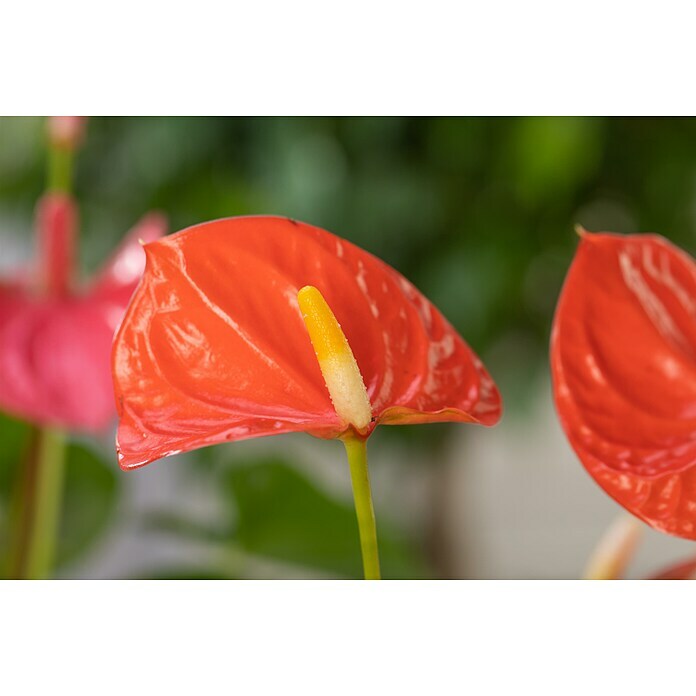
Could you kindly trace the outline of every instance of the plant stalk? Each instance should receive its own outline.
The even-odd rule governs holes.
[[[54,192],[71,193],[72,186],[74,154],[72,148],[61,145],[51,144],[48,150],[48,173],[47,190]]]
[[[27,454],[21,485],[18,491],[19,497],[11,551],[10,576],[17,579],[45,579],[51,577],[55,553],[56,539],[61,507],[65,459],[65,434],[59,429],[48,427],[35,430],[34,441]]]
[[[30,447],[25,459],[21,482],[17,489],[18,497],[15,503],[15,521],[10,560],[10,576],[21,579],[41,579],[51,577],[52,573],[63,492],[63,485],[66,450],[66,434],[61,430],[51,426],[35,428]],[[49,140],[47,170],[47,191],[71,194],[73,177],[74,147]],[[49,278],[47,284],[49,288],[58,285]]]
[[[369,478],[367,459],[366,440],[355,436],[348,436],[342,439],[345,447],[350,468],[355,507],[358,524],[364,571],[365,580],[381,580],[376,524]]]

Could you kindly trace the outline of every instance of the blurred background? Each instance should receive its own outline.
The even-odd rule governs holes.
[[[93,118],[78,156],[75,189],[81,210],[81,267],[85,274],[95,269],[142,214],[154,208],[168,215],[172,232],[214,218],[247,214],[281,214],[321,226],[380,256],[414,282],[442,311],[485,362],[503,394],[506,415],[496,428],[449,424],[377,429],[370,440],[370,465],[385,578],[577,578],[595,544],[620,509],[588,476],[564,440],[553,410],[548,367],[548,341],[555,302],[576,246],[575,222],[592,231],[658,232],[692,253],[696,247],[696,119],[509,118]],[[70,445],[57,574],[66,578],[262,578],[361,577],[361,562],[347,465],[340,444],[290,434],[211,448],[124,473],[116,465],[112,432],[99,439],[74,437]],[[33,209],[45,185],[45,138],[42,118],[0,118],[0,276],[27,265],[33,252]],[[27,425],[3,415],[0,427],[0,545],[7,542],[7,508]],[[694,544],[647,530],[629,574],[638,578],[695,553]]]

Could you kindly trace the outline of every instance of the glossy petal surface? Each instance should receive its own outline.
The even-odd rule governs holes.
[[[696,538],[696,268],[691,257],[658,236],[646,235],[583,234],[558,304],[552,335],[551,358],[556,406],[566,434],[585,467],[600,485],[625,508],[659,530],[686,538]]]
[[[115,415],[109,361],[113,336],[144,267],[145,256],[138,238],[144,231],[136,229],[125,241],[94,285],[83,294],[75,296],[40,293],[22,283],[0,284],[0,409],[37,423],[59,425],[76,430],[97,431],[106,427]],[[160,220],[156,226],[149,225],[144,235],[152,239],[164,231]],[[129,269],[118,274],[114,269]]]
[[[449,420],[494,424],[500,417],[500,399],[495,385],[473,352],[439,313],[407,280],[380,260],[326,231],[284,218],[252,217],[221,220],[193,227],[146,247],[147,269],[114,343],[113,369],[120,419],[118,441],[121,466],[135,467],[173,453],[220,442],[293,431],[306,431],[321,437],[336,437],[346,430],[334,411],[297,302],[297,291],[308,284],[318,288],[336,316],[350,344],[367,387],[375,423],[406,423]]]

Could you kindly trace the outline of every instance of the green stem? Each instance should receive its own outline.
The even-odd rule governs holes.
[[[35,431],[35,441],[26,458],[23,482],[18,491],[17,511],[10,572],[11,577],[19,579],[42,579],[51,577],[62,497],[66,440],[63,431],[50,427]]]
[[[37,457],[38,461],[35,498],[34,521],[27,556],[27,577],[32,578],[49,578],[52,573],[62,498],[66,443],[65,434],[60,430],[53,428],[44,428],[41,432]]]
[[[49,191],[56,192],[70,193],[72,188],[73,168],[73,152],[72,148],[61,145],[50,144],[48,150],[48,176],[47,187]]]
[[[356,513],[358,523],[365,578],[375,580],[381,579],[375,517],[372,499],[367,461],[366,440],[353,436],[349,436],[343,439],[350,468]]]
[[[13,507],[14,518],[9,571],[10,576],[25,579],[36,579],[50,577],[53,567],[57,531],[62,501],[66,443],[65,433],[59,429],[49,426],[34,429],[30,448],[26,456]],[[56,142],[49,137],[47,171],[47,191],[71,194],[73,184],[74,145]],[[63,284],[63,279],[47,278],[47,287],[53,287]]]

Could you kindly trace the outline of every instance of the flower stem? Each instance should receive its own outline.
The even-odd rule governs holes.
[[[367,461],[366,440],[355,436],[348,436],[342,439],[345,447],[350,468],[356,513],[358,523],[365,579],[377,580],[381,578],[375,517],[372,499]]]
[[[41,426],[34,431],[30,449],[25,459],[21,482],[17,490],[18,496],[15,506],[15,530],[11,552],[10,576],[23,579],[38,579],[50,577],[52,573],[58,525],[62,501],[66,445],[66,437],[63,431],[51,426]],[[58,141],[49,136],[47,171],[47,191],[70,194],[72,190],[74,151],[73,144]],[[50,276],[45,279],[46,287],[54,290],[69,285],[69,278],[56,275],[56,265],[48,263],[46,267]],[[61,272],[66,273],[64,265],[60,265]],[[49,241],[53,244],[58,242],[54,239]],[[67,240],[58,240],[65,244]]]
[[[47,190],[55,192],[70,193],[72,188],[73,168],[73,152],[72,148],[57,144],[50,144],[48,150],[48,175]]]
[[[594,580],[605,580],[622,579],[628,566],[634,555],[644,528],[643,522],[623,511],[607,529],[592,553],[583,574],[583,579]]]
[[[61,507],[65,457],[65,434],[59,429],[47,427],[36,430],[34,443],[27,455],[22,484],[18,491],[19,495],[10,573],[11,577],[19,579],[48,579],[52,573],[56,539]]]

